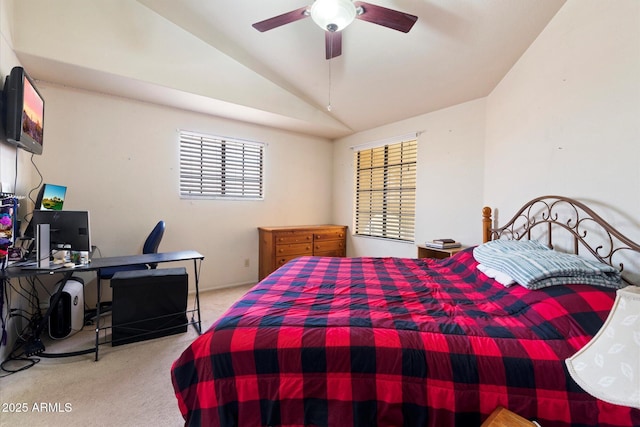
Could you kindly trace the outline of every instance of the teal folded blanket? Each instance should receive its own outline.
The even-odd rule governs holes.
[[[617,269],[609,265],[596,261],[590,260],[578,255],[562,253],[550,249],[536,241],[519,241],[495,240],[476,247],[473,252],[474,257],[479,263],[492,268],[509,276],[522,286],[533,290],[555,285],[578,284],[585,284],[616,288],[622,287],[621,275]]]

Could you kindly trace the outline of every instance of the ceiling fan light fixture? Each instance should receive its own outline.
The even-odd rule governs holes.
[[[316,0],[310,8],[310,14],[314,22],[325,31],[333,32],[342,30],[350,24],[355,18],[357,14],[357,9],[351,0]]]

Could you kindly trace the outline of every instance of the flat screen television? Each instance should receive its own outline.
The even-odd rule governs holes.
[[[37,230],[37,224],[49,224],[50,228],[50,241],[51,249],[68,249],[74,251],[91,251],[89,211],[75,211],[35,210],[31,219],[30,224],[33,230]],[[34,236],[27,236],[33,238]]]
[[[22,67],[14,67],[5,81],[3,93],[3,115],[6,141],[34,154],[42,154],[43,150],[44,118],[44,99],[38,90],[34,82]]]
[[[62,210],[67,189],[66,186],[44,183],[41,188],[36,199],[34,209],[41,210]]]

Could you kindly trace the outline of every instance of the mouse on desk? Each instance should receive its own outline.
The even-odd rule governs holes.
[[[63,267],[68,268],[73,268],[77,265],[76,264],[72,262],[68,262],[64,264],[63,263]]]

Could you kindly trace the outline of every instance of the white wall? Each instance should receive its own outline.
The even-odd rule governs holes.
[[[288,125],[290,129],[298,129],[301,123],[344,133],[349,129],[332,116],[241,63],[216,48],[222,38],[214,28],[205,29],[197,36],[181,28],[138,1],[126,0],[89,1],[84,0],[3,0],[14,3],[14,49],[26,63],[32,55],[39,58],[40,67],[45,60],[49,75],[56,76],[57,81],[74,87],[97,88],[110,87],[110,92],[125,96],[132,91],[136,93],[131,98],[142,99],[160,104],[167,103],[187,109],[239,120],[253,119],[269,126],[274,122]],[[166,89],[176,89],[174,98],[170,98],[163,89],[160,94],[154,90],[156,86]],[[84,69],[79,73],[63,64],[73,64]],[[132,84],[129,80],[141,82]]]
[[[0,143],[0,181],[2,185],[2,191],[19,193],[32,184],[20,172],[28,169],[29,159],[29,155],[21,150],[17,150],[14,146],[4,143]],[[13,67],[21,65],[13,51],[12,46],[12,39],[10,31],[9,18],[11,15],[9,8],[10,4],[4,0],[0,0],[0,86],[4,86],[4,79],[10,72]],[[4,140],[4,129],[0,120],[0,140]]]
[[[168,251],[192,249],[200,252],[206,257],[202,267],[201,288],[206,289],[258,281],[258,226],[328,223],[331,217],[331,143],[325,139],[299,135],[127,99],[41,83],[39,87],[47,103],[46,140],[43,154],[35,160],[46,182],[68,186],[64,209],[85,209],[91,212],[92,239],[104,257],[139,253],[146,236],[159,219],[164,219],[168,225],[159,250]],[[265,201],[202,200],[180,199],[178,190],[179,172],[178,129],[264,142],[268,144],[265,151]]]
[[[17,181],[16,194],[26,195],[39,185],[39,171],[44,181],[68,186],[65,209],[90,210],[93,243],[98,246],[102,257],[139,253],[146,235],[160,218],[168,224],[159,250],[166,251],[194,249],[206,256],[200,272],[201,290],[256,282],[258,274],[258,226],[295,225],[331,222],[331,195],[332,145],[327,139],[298,135],[273,129],[112,96],[53,85],[39,81],[38,86],[46,101],[46,123],[44,153],[33,157],[34,167],[30,161],[31,155],[4,143],[0,143],[0,179],[12,185]],[[265,201],[181,200],[178,191],[179,165],[178,129],[182,129],[265,142]],[[19,64],[9,41],[4,20],[0,42],[0,70],[3,76],[9,74],[11,68]],[[95,301],[94,275],[84,274],[88,301]],[[14,341],[15,331],[23,328],[12,319],[8,323],[10,343]],[[21,202],[20,215],[25,217],[34,205],[26,199]],[[21,299],[10,291],[11,307],[25,307]],[[190,276],[190,285],[193,290],[192,263],[185,263]],[[4,360],[9,349],[4,346],[0,349],[0,360]]]
[[[441,237],[453,237],[468,245],[476,244],[481,241],[481,209],[483,185],[483,167],[485,100],[481,99],[353,135],[336,141],[334,147],[334,222],[348,225],[353,233],[353,151],[350,147],[420,131],[418,139],[418,161],[416,207],[416,243]],[[349,256],[392,256],[415,257],[418,252],[414,243],[404,243],[364,237],[350,236],[347,246]]]
[[[331,222],[352,226],[353,187],[352,146],[420,130],[416,241],[451,235],[469,245],[481,242],[480,209],[486,204],[510,213],[528,199],[550,192],[586,200],[615,225],[629,230],[631,238],[640,242],[640,70],[640,1],[569,0],[489,97],[363,132],[331,143],[324,139],[308,137],[100,94],[41,84],[47,104],[46,152],[35,160],[47,181],[69,185],[68,208],[91,209],[94,239],[105,256],[137,252],[150,227],[162,216],[169,225],[161,250],[197,249],[205,255],[202,278],[204,287],[218,287],[257,279],[257,226]],[[180,128],[268,142],[265,202],[187,201],[177,196],[177,152],[176,131]],[[415,256],[415,245],[374,239],[349,237],[349,256]],[[13,177],[13,149],[1,145],[1,180]],[[3,35],[0,68],[4,75],[17,61]],[[19,183],[31,179],[27,155],[19,151]],[[244,268],[244,259],[250,258],[250,268]]]
[[[164,219],[168,225],[159,250],[166,251],[193,249],[201,252],[205,257],[200,274],[201,290],[258,281],[258,226],[329,223],[331,219],[331,193],[332,145],[327,139],[300,135],[274,129],[102,94],[49,84],[38,80],[38,87],[46,101],[44,154],[32,157],[37,169],[30,162],[31,155],[4,143],[0,143],[0,180],[15,185],[16,194],[26,195],[40,184],[38,170],[44,181],[68,186],[65,209],[85,209],[91,212],[93,243],[99,247],[101,256],[109,256],[139,253],[145,237],[159,219]],[[180,199],[178,192],[178,129],[183,129],[266,142],[265,201],[197,201]],[[21,65],[14,52],[11,23],[13,1],[0,0],[0,74],[7,75],[13,66]],[[15,331],[22,327],[9,321],[9,343],[14,341]],[[23,217],[32,210],[32,203],[24,199],[20,210]],[[92,295],[91,276],[84,274],[90,300]],[[12,308],[20,304],[22,300],[10,292]],[[0,361],[5,359],[8,348],[3,346],[0,350]],[[192,263],[186,263],[193,289]]]
[[[0,180],[3,192],[13,192],[17,194],[24,194],[32,185],[30,172],[30,154],[4,142],[4,129],[0,123]],[[13,67],[21,65],[13,51],[12,36],[10,31],[9,18],[11,16],[10,3],[5,0],[0,0],[0,85],[4,85],[4,79],[10,72]],[[25,323],[21,317],[8,317],[8,309],[10,304],[13,309],[28,310],[28,302],[9,287],[6,291],[7,300],[3,306],[1,316],[6,322],[8,336],[7,343],[14,343],[18,331],[22,329]],[[0,345],[0,361],[4,361],[8,355],[11,347]],[[26,203],[21,201],[21,211]]]
[[[352,224],[353,182],[351,146],[421,130],[426,131],[419,137],[419,158],[416,243],[437,236],[453,236],[468,244],[480,243],[481,206],[487,205],[497,209],[499,222],[503,223],[526,201],[545,194],[556,194],[577,198],[587,203],[636,241],[640,241],[640,98],[640,2],[633,0],[606,2],[595,0],[569,0],[527,51],[487,98],[353,135],[336,141],[334,151],[334,220],[339,223]],[[414,256],[414,245],[352,237],[348,247],[351,256]]]
[[[487,99],[484,202],[510,213],[529,199],[549,193],[573,197],[585,201],[615,225],[628,231],[634,240],[640,241],[640,5],[637,0],[620,0],[613,2],[594,0],[569,0]]]

